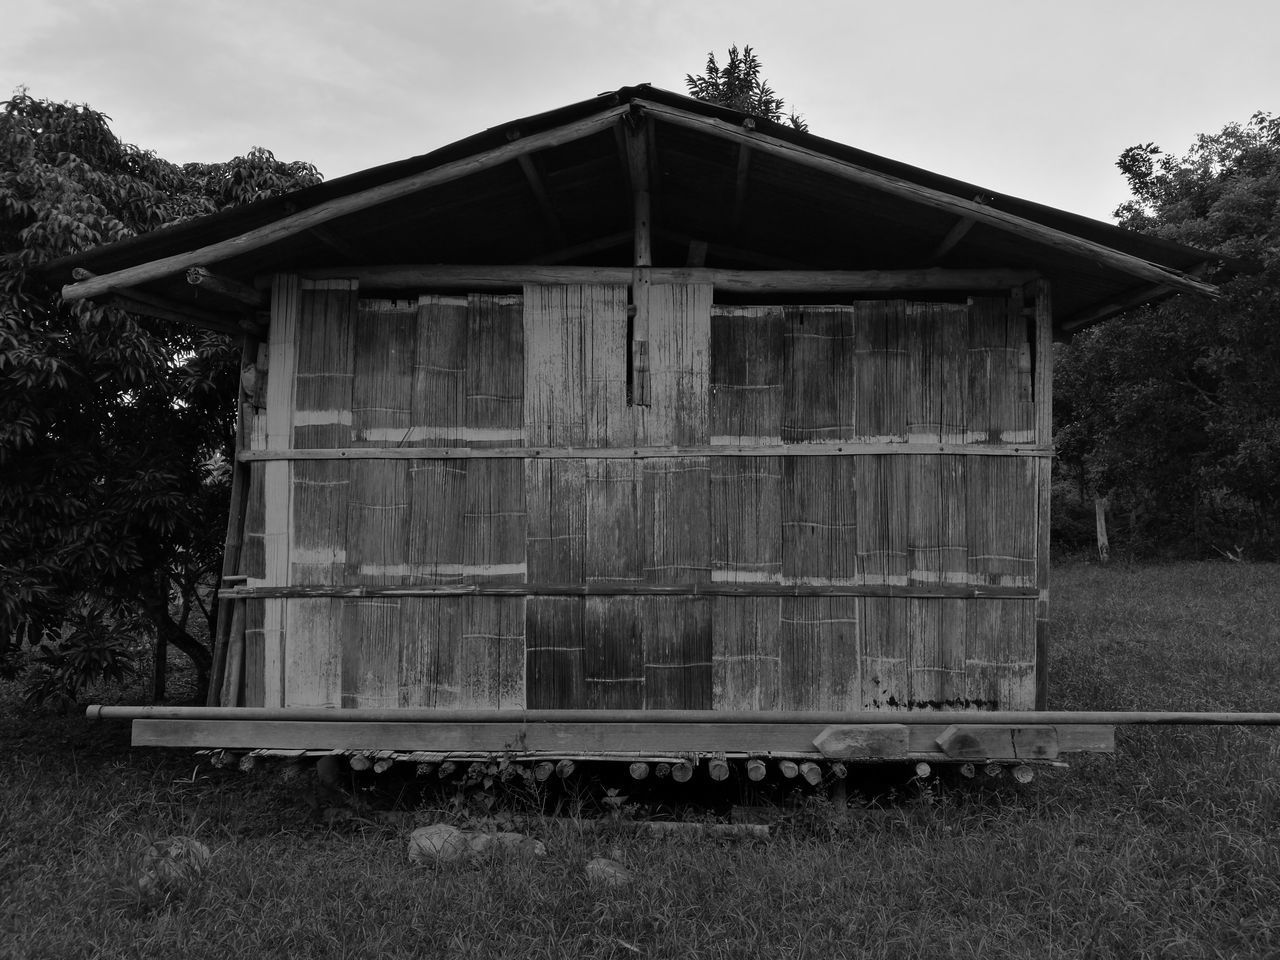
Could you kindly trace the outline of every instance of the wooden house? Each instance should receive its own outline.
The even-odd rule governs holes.
[[[640,85],[496,128],[428,154],[103,248],[51,267],[67,275],[66,298],[111,297],[135,310],[246,337],[237,464],[210,709],[136,720],[134,742],[193,746],[610,757],[810,755],[834,757],[1053,758],[1062,750],[1107,748],[1110,730],[1007,715],[1047,707],[1052,340],[1130,306],[1181,291],[1213,293],[1193,276],[1202,253],[966,184],[668,92]]]

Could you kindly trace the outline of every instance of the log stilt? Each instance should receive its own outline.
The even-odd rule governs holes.
[[[665,778],[671,775],[672,769],[670,763],[658,763],[654,769],[654,775],[659,779]]]
[[[535,764],[533,770],[535,781],[542,782],[548,780],[556,768],[555,764],[549,761],[542,761]]]
[[[354,771],[361,772],[369,769],[374,765],[367,755],[359,754],[350,758],[349,762],[350,768]]]
[[[990,777],[999,777],[1001,774],[1003,769],[1001,765],[993,762],[985,765],[984,770],[985,774]]]
[[[574,761],[566,759],[562,759],[555,764],[555,773],[559,778],[564,779],[572,775],[576,767]]]
[[[778,768],[783,777],[790,779],[795,778],[799,772],[799,766],[793,761],[786,759],[778,761]]]
[[[629,769],[630,776],[636,780],[645,780],[649,775],[650,771],[649,764],[639,761],[630,764]]]
[[[928,779],[931,775],[932,769],[929,763],[921,761],[915,764],[915,776],[919,779]]]
[[[709,759],[707,767],[710,778],[714,781],[723,781],[727,779],[729,775],[729,765],[727,761],[721,757]]]
[[[1032,782],[1035,776],[1033,767],[1026,765],[1020,765],[1012,769],[1012,775],[1015,781],[1021,784],[1028,784]]]
[[[821,768],[818,764],[811,762],[804,762],[799,765],[799,773],[806,782],[813,786],[819,785],[823,778],[823,773]]]
[[[748,779],[754,782],[758,782],[764,779],[767,773],[767,767],[763,760],[756,758],[752,758],[748,760],[746,768]]]
[[[688,782],[692,778],[694,769],[693,764],[686,760],[683,760],[671,766],[671,776],[674,781],[682,783]]]
[[[448,779],[453,776],[457,768],[457,764],[452,761],[443,761],[437,769],[437,774],[440,779]]]

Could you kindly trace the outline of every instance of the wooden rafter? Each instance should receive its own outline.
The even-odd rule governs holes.
[[[960,243],[972,227],[976,221],[971,217],[966,216],[958,219],[945,236],[925,260],[930,264],[934,264],[938,262]]]
[[[1115,249],[995,208],[873,170],[721,120],[694,115],[651,101],[636,99],[633,105],[672,125],[716,135],[736,142],[749,144],[754,151],[770,154],[853,183],[896,196],[924,206],[966,216],[1059,251],[1084,258],[1131,275],[1211,297],[1219,296],[1217,288],[1176,271]]]
[[[580,139],[610,128],[619,116],[629,111],[630,105],[620,105],[555,129],[521,138],[463,159],[438,166],[404,178],[332,199],[225,240],[65,286],[62,293],[66,300],[85,299],[177,274],[192,266],[207,265],[249,252],[312,229],[324,223],[507,163],[519,156]]]
[[[749,144],[745,143],[738,143],[738,155],[735,180],[734,198],[730,222],[733,229],[737,229],[742,223],[745,212],[745,202],[750,165],[751,151]]]
[[[746,293],[807,292],[975,291],[1004,290],[1027,282],[1035,277],[1034,272],[1003,269],[943,269],[842,271],[836,270],[746,270],[711,268],[659,267],[648,270],[651,283],[708,283],[723,291]],[[633,281],[634,267],[527,265],[420,265],[408,264],[325,268],[300,271],[298,275],[307,280],[356,279],[362,288],[385,290],[434,289],[509,290],[527,283],[560,284],[627,284]]]
[[[268,296],[265,292],[247,284],[215,273],[202,266],[196,266],[188,269],[186,273],[187,282],[201,290],[212,292],[253,308],[263,308],[267,306]]]
[[[546,190],[545,184],[532,156],[528,155],[517,156],[517,161],[542,215],[548,234],[553,244],[558,247],[566,246],[565,234],[558,215]]]
[[[1156,300],[1165,298],[1177,292],[1172,286],[1165,284],[1158,284],[1154,286],[1143,286],[1111,302],[1074,315],[1062,321],[1061,330],[1069,333],[1131,308]]]

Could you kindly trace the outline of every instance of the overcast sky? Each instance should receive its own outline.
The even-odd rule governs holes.
[[[175,162],[224,160],[260,145],[282,159],[311,161],[329,178],[434,149],[476,131],[641,81],[683,93],[685,73],[700,72],[711,49],[723,54],[731,43],[754,46],[772,86],[809,121],[811,132],[986,187],[1105,220],[1127,194],[1114,159],[1129,144],[1151,141],[1181,153],[1195,137],[1262,110],[1280,111],[1280,0],[1064,0],[876,2],[584,0],[332,2],[319,0],[0,0],[0,82],[7,92],[24,84],[35,97],[85,102],[111,116],[116,134]]]

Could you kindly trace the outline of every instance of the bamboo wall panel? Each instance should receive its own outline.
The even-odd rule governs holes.
[[[444,709],[456,707],[461,699],[461,683],[459,673],[459,649],[461,638],[461,598],[410,597],[401,599],[398,635],[400,640],[399,659],[399,705],[429,707]]]
[[[933,453],[838,455],[861,443],[1031,443],[1037,436],[1027,322],[1016,296],[937,305],[880,300],[838,306],[712,307],[708,285],[653,285],[649,301],[650,404],[632,407],[627,400],[627,289],[622,286],[527,286],[523,296],[422,297],[412,301],[358,300],[352,283],[328,281],[301,289],[287,373],[293,411],[255,428],[254,449],[412,446],[573,448],[573,457],[346,459],[251,462],[241,567],[252,584],[270,582],[269,471],[286,477],[288,583],[300,586],[439,586],[483,584],[662,586],[718,581],[742,585],[747,595],[439,596],[246,601],[241,702],[269,702],[274,682],[289,705],[777,709],[893,709],[967,705],[1025,708],[1035,692],[1034,601],[898,596],[751,596],[751,586],[1038,586],[1038,472],[1034,458]],[[831,444],[832,455],[714,456],[716,446],[779,446],[786,443]],[[590,450],[698,447],[697,456],[591,457]],[[275,680],[270,675],[272,602],[282,625]]]
[[[782,689],[780,708],[786,710],[858,709],[861,692],[860,669],[858,597],[797,597],[781,599],[779,642]]]

